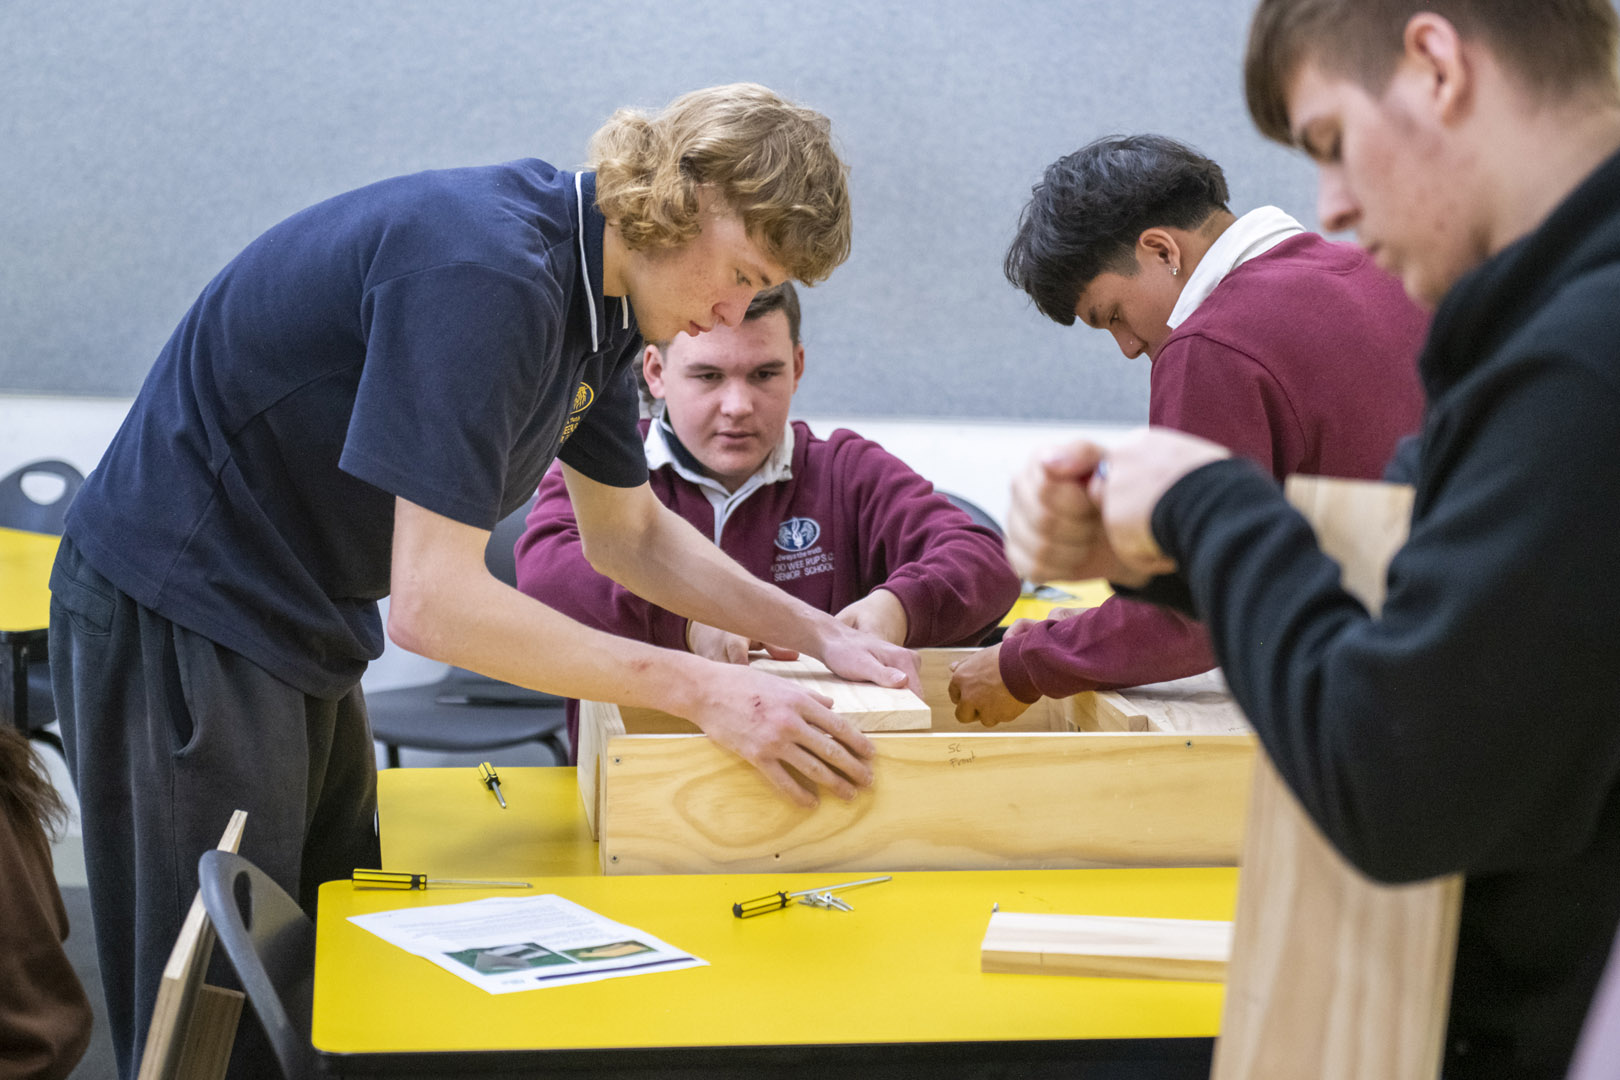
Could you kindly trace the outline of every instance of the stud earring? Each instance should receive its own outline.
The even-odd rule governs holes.
[[[1171,266],[1171,273],[1172,277],[1178,276],[1179,272],[1179,266]]]

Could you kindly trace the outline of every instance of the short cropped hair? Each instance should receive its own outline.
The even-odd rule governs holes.
[[[756,295],[744,315],[744,322],[753,321],[779,311],[786,316],[790,339],[795,346],[800,345],[801,309],[797,291],[791,281],[785,281],[769,289],[763,290]]]
[[[1042,314],[1065,326],[1073,325],[1078,298],[1095,277],[1106,270],[1131,276],[1139,269],[1133,253],[1140,233],[1152,227],[1198,228],[1214,213],[1226,209],[1229,195],[1223,172],[1216,163],[1183,143],[1157,134],[1102,137],[1049,166],[1032,192],[1004,262],[1004,274],[1013,285],[1029,294]]]
[[[1594,86],[1620,94],[1615,67],[1620,24],[1610,0],[1261,0],[1251,23],[1245,62],[1245,90],[1249,112],[1263,136],[1293,146],[1287,107],[1287,88],[1306,60],[1357,82],[1376,97],[1384,93],[1404,51],[1404,30],[1413,16],[1426,11],[1449,20],[1463,37],[1482,39],[1508,70],[1532,90],[1556,99]]]
[[[847,258],[850,248],[851,219],[846,166],[831,143],[830,122],[820,113],[788,102],[763,86],[741,83],[693,91],[678,98],[656,114],[621,108],[590,138],[589,165],[597,171],[597,204],[631,250],[674,248],[694,238],[700,230],[698,192],[711,185],[727,207],[739,214],[750,237],[793,277],[811,285],[823,279]]]

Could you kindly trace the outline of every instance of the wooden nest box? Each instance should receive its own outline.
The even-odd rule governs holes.
[[[1014,723],[993,729],[958,724],[947,695],[950,664],[972,649],[922,650],[923,700],[908,692],[840,682],[814,661],[756,663],[835,697],[835,710],[868,731],[876,747],[873,786],[848,803],[826,794],[813,810],[790,804],[754,768],[712,743],[690,723],[661,712],[586,701],[581,708],[579,786],[606,873],[707,873],[1236,865],[1239,857],[1255,742],[1217,673],[1122,693],[1097,693],[1037,702]]]

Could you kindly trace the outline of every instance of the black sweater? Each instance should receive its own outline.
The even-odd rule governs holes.
[[[1391,562],[1385,608],[1375,619],[1338,587],[1338,573],[1271,479],[1238,459],[1208,465],[1177,482],[1154,511],[1154,535],[1177,564],[1194,614],[1206,623],[1232,688],[1287,783],[1340,852],[1370,876],[1395,883],[1462,871],[1466,882],[1446,1056],[1446,1077],[1562,1077],[1620,918],[1620,592],[1620,156],[1602,165],[1532,233],[1458,281],[1438,310],[1420,364],[1430,406],[1416,459],[1416,498],[1410,539]]]

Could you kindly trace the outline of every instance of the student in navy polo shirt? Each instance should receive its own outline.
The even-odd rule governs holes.
[[[1340,587],[1340,572],[1270,476],[1208,441],[1160,428],[1140,433],[1107,450],[1080,442],[1048,452],[1018,476],[1008,531],[1015,564],[1035,577],[1101,574],[1204,617],[1232,688],[1278,771],[1327,839],[1362,872],[1391,883],[1465,874],[1442,1073],[1447,1080],[1563,1080],[1620,920],[1620,704],[1613,677],[1620,646],[1620,23],[1611,0],[1261,0],[1251,27],[1245,73],[1250,114],[1266,137],[1304,150],[1319,167],[1318,208],[1324,229],[1349,231],[1435,315],[1418,363],[1428,401],[1422,434],[1397,461],[1416,488],[1409,538],[1389,563],[1385,604],[1375,617]],[[1612,1056],[1577,1074],[1614,1077]]]
[[[1279,480],[1293,472],[1371,480],[1381,476],[1400,439],[1418,430],[1423,399],[1414,364],[1427,319],[1395,281],[1354,245],[1327,242],[1273,206],[1233,215],[1220,165],[1185,145],[1160,135],[1101,138],[1052,164],[1031,197],[1006,260],[1007,275],[1054,321],[1108,331],[1128,358],[1145,356],[1151,366],[1149,421],[1223,443]],[[1038,699],[1186,677],[1216,666],[1205,629],[1180,613],[1116,595],[1095,609],[1063,612],[1044,621],[1019,620],[1001,643],[955,665],[950,690],[959,721],[993,725],[1013,720]]]
[[[642,421],[653,493],[750,572],[849,624],[908,647],[977,644],[1014,603],[1020,588],[998,537],[934,491],[931,484],[876,443],[842,429],[823,440],[787,415],[805,364],[799,299],[792,283],[786,283],[757,295],[740,325],[645,347],[643,365],[649,389],[664,404],[657,421]],[[673,614],[594,572],[586,561],[563,475],[554,468],[543,483],[517,551],[518,588],[588,626],[727,662],[747,663],[749,639]],[[578,718],[570,702],[571,731]]]
[[[80,795],[97,942],[121,1074],[136,1068],[162,966],[196,888],[196,857],[216,841],[232,808],[250,813],[242,850],[312,911],[319,883],[376,863],[374,757],[358,679],[384,643],[376,600],[391,594],[388,635],[408,649],[532,688],[660,708],[690,718],[804,805],[816,799],[784,767],[846,799],[870,781],[870,743],[812,696],[777,678],[589,630],[500,583],[485,570],[482,553],[492,525],[532,496],[548,465],[559,459],[593,565],[639,594],[695,618],[819,657],[844,676],[898,686],[915,677],[915,656],[758,582],[652,496],[637,430],[634,373],[643,333],[657,339],[738,323],[756,292],[791,277],[821,280],[848,255],[849,213],[845,173],[823,117],[745,83],[690,93],[652,116],[621,109],[591,140],[592,172],[572,174],[537,160],[396,177],[302,210],[252,243],[206,287],[161,354],[121,431],[75,501],[52,582],[51,667],[72,771]]]

